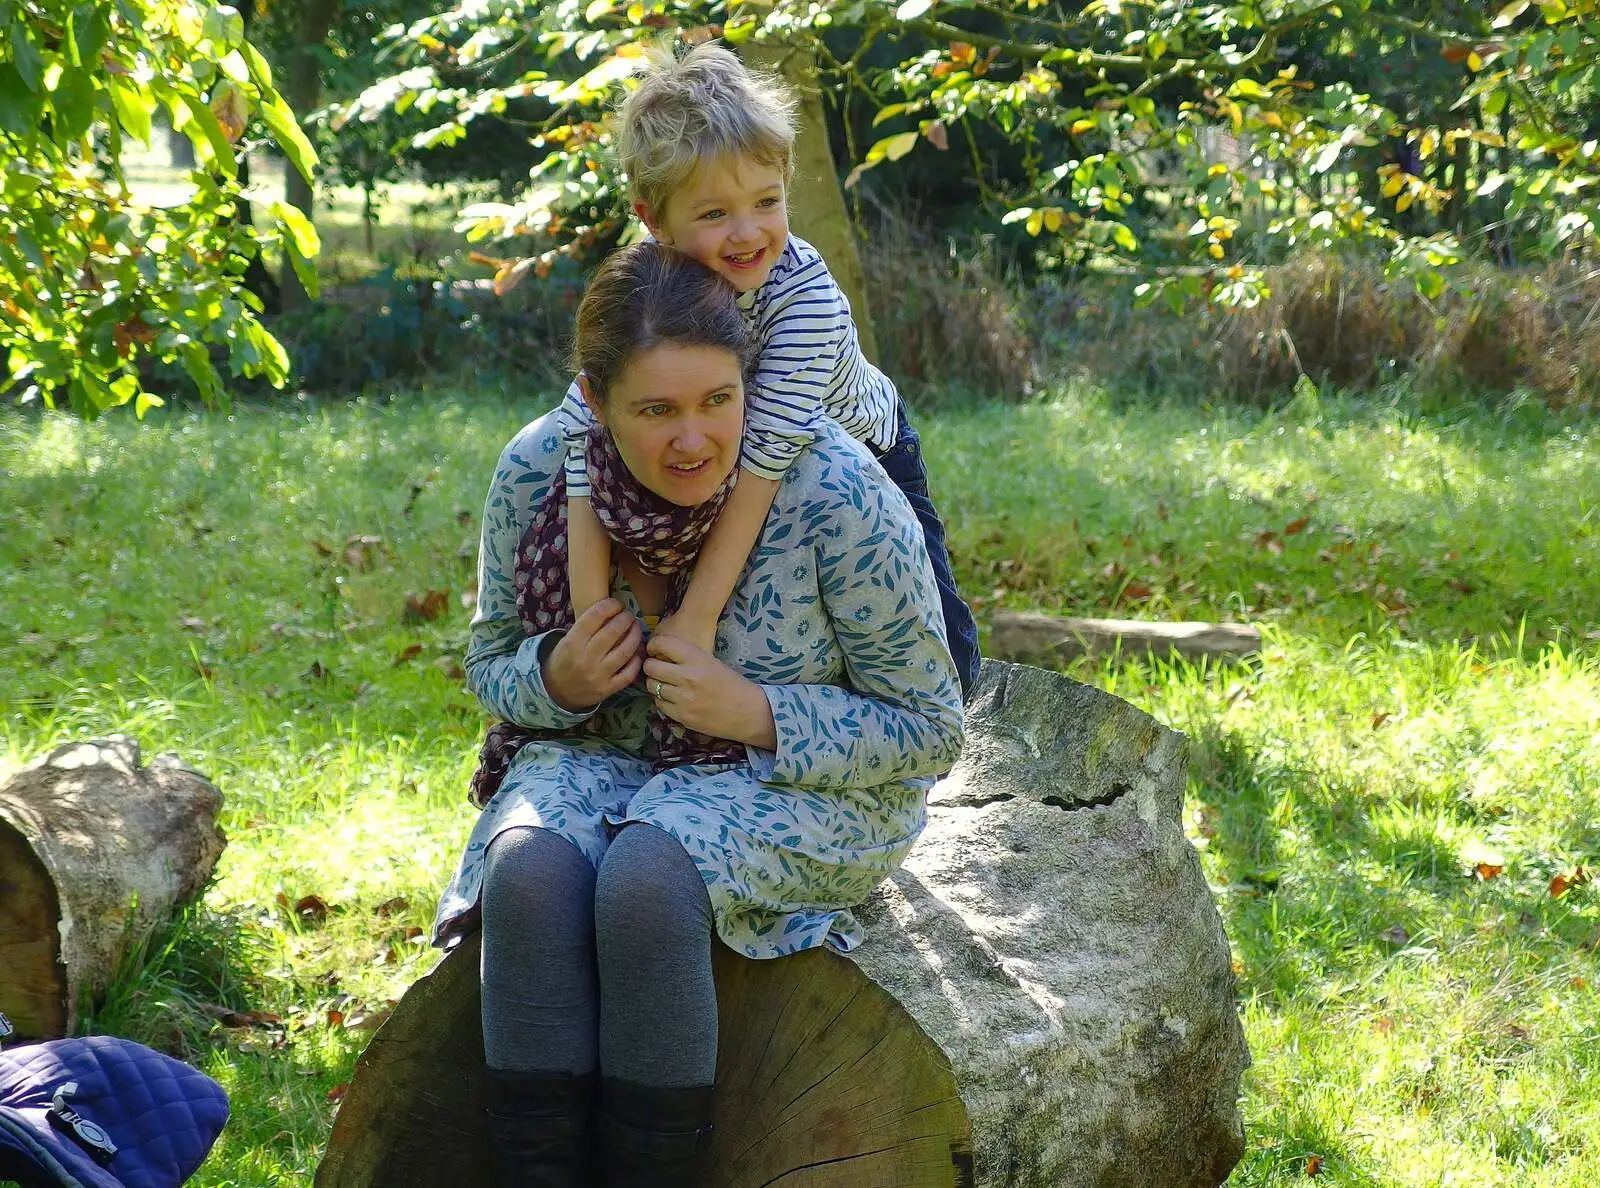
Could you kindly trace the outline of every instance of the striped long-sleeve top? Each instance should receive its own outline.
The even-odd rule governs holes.
[[[815,248],[792,234],[762,287],[740,296],[740,305],[760,346],[754,378],[747,390],[746,429],[740,467],[755,475],[772,480],[780,479],[799,454],[815,440],[819,414],[833,419],[850,435],[880,453],[892,447],[898,427],[898,399],[893,383],[863,356],[848,301]],[[581,443],[593,419],[575,380],[563,399],[561,413],[568,445],[565,469],[569,495],[588,496],[589,488]]]

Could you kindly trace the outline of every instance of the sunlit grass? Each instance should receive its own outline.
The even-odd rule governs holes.
[[[1268,645],[1258,661],[1221,670],[1135,663],[1074,669],[1188,733],[1193,742],[1188,822],[1228,926],[1255,1063],[1246,1080],[1247,1157],[1231,1182],[1241,1188],[1300,1184],[1315,1157],[1323,1184],[1575,1186],[1600,1180],[1600,897],[1592,884],[1552,895],[1551,879],[1600,866],[1600,562],[1600,425],[1515,406],[1423,412],[1407,399],[1364,405],[1328,396],[1271,413],[1118,400],[1076,388],[1041,406],[956,408],[918,416],[963,584],[985,601],[1079,612],[1263,621]],[[125,730],[151,752],[175,749],[223,787],[229,845],[207,899],[129,962],[95,1024],[185,1052],[229,1087],[235,1118],[196,1185],[308,1185],[332,1109],[374,1019],[433,960],[419,934],[472,819],[462,796],[483,721],[459,682],[481,495],[503,441],[555,395],[431,392],[385,401],[236,408],[231,417],[159,410],[146,425],[0,414],[1,712],[0,767],[16,767],[62,738]],[[430,622],[407,616],[406,595],[447,590],[446,612]]]

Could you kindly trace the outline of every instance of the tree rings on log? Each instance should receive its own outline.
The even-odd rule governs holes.
[[[771,961],[750,961],[718,945],[713,958],[720,1018],[718,1075],[711,1142],[700,1183],[708,1188],[969,1188],[973,1183],[970,1127],[948,1060],[896,1001],[848,961],[821,949]],[[317,1188],[451,1188],[494,1181],[482,1115],[482,1049],[478,937],[474,935],[410,988],[364,1053],[343,1101],[315,1182]]]

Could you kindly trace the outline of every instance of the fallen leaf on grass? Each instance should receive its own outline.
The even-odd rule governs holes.
[[[334,551],[331,547],[316,539],[313,539],[308,542],[311,548],[320,556],[326,558],[330,558],[334,555]]]
[[[407,594],[405,617],[412,621],[433,621],[443,614],[449,604],[449,590],[429,590],[423,595]]]
[[[392,667],[397,667],[413,659],[423,651],[423,645],[419,643],[409,645],[396,655],[392,663]]]
[[[179,621],[180,625],[183,629],[198,633],[204,633],[207,629],[207,625],[205,621],[199,618],[192,616],[183,616]]]
[[[1473,593],[1474,587],[1462,579],[1456,578],[1452,578],[1447,581],[1447,585],[1451,588],[1464,595],[1469,595]]]
[[[1477,878],[1481,881],[1487,882],[1503,873],[1504,868],[1503,864],[1499,864],[1481,861],[1476,864],[1474,872]]]
[[[1127,584],[1121,591],[1121,601],[1128,602],[1144,601],[1150,598],[1154,592],[1153,588],[1142,583],[1135,582]]]
[[[1276,532],[1269,530],[1256,535],[1254,546],[1257,550],[1264,550],[1279,556],[1284,552],[1284,547]]]
[[[409,910],[410,906],[409,900],[404,896],[395,896],[380,903],[374,909],[374,914],[381,918],[386,918]]]
[[[465,673],[459,661],[454,656],[443,656],[434,661],[434,667],[439,668],[450,680],[461,681],[465,679]]]
[[[1392,1032],[1394,1027],[1394,1021],[1392,1016],[1384,1015],[1373,1021],[1373,1027],[1379,1034],[1386,1035]]]
[[[1568,985],[1573,989],[1581,991],[1588,989],[1588,981],[1584,978],[1579,976],[1571,979]]]
[[[341,1102],[349,1088],[349,1083],[341,1083],[330,1088],[325,1095],[326,1100],[330,1102]]]
[[[345,1016],[343,1012],[337,1009],[330,1009],[327,1013],[326,1018],[328,1027],[338,1027],[343,1025],[345,1021]]]
[[[1309,1177],[1318,1177],[1321,1173],[1324,1160],[1321,1156],[1313,1155],[1307,1158],[1305,1165],[1305,1175]]]
[[[1575,867],[1572,871],[1558,874],[1551,879],[1549,885],[1549,892],[1552,897],[1560,897],[1572,888],[1584,885],[1591,881],[1591,874],[1583,865]]]
[[[1305,530],[1309,523],[1309,517],[1303,517],[1287,524],[1283,530],[1283,535],[1289,536],[1298,534]]]
[[[456,513],[456,520],[459,526],[465,527],[470,525],[472,521],[472,511],[465,509],[458,509]]]
[[[1394,925],[1379,934],[1379,938],[1387,943],[1399,946],[1407,944],[1411,939],[1408,931],[1403,926]]]
[[[326,919],[329,911],[329,906],[320,896],[314,894],[304,896],[295,901],[292,909],[295,915],[303,919],[319,923]],[[281,904],[287,901],[287,897],[280,893],[279,902]]]
[[[1374,731],[1381,728],[1390,717],[1390,713],[1386,711],[1374,713],[1371,722],[1371,726]]]
[[[273,1013],[260,1011],[241,1011],[215,1004],[201,1004],[201,1011],[217,1019],[223,1026],[231,1028],[269,1028],[283,1025],[281,1017]]]
[[[318,661],[314,660],[301,676],[302,680],[317,682],[327,681],[330,677],[330,671]]]

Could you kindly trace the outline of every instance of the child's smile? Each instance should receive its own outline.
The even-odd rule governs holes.
[[[783,171],[742,155],[708,162],[668,199],[660,218],[641,204],[635,208],[658,240],[693,257],[723,276],[741,293],[761,287],[789,238]]]

